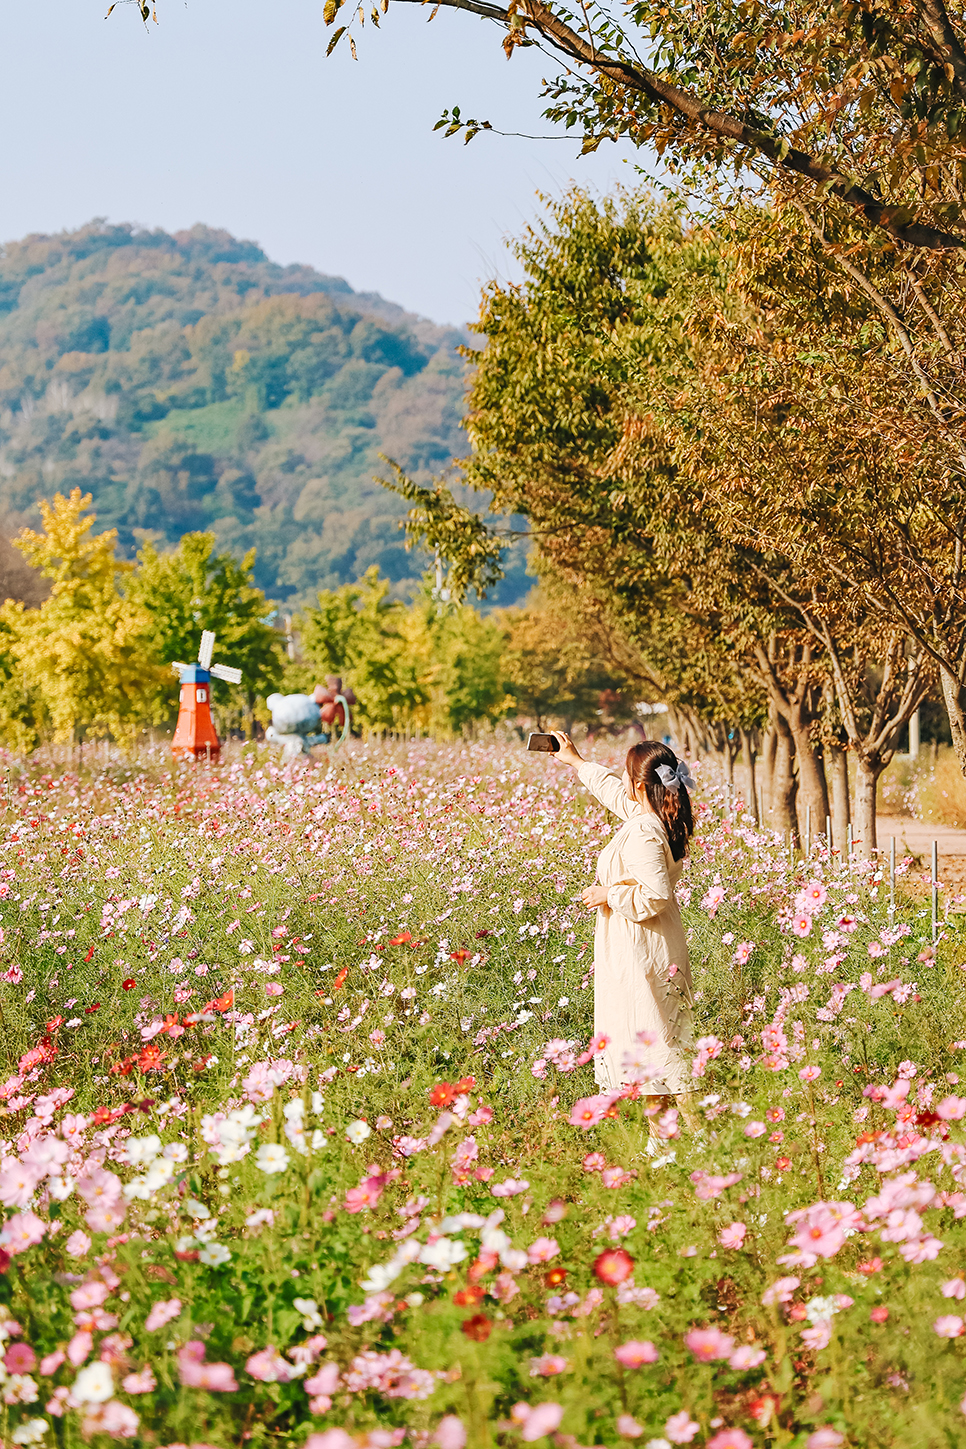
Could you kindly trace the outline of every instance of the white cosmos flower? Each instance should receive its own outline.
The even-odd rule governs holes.
[[[167,1184],[173,1176],[177,1165],[170,1159],[162,1157],[154,1161],[145,1176],[144,1181],[150,1192],[154,1192]]]
[[[142,1176],[133,1179],[125,1185],[122,1190],[125,1200],[130,1201],[135,1199],[145,1201],[149,1200],[153,1194],[148,1186],[146,1177]]]
[[[209,1266],[218,1266],[230,1260],[231,1254],[227,1247],[215,1241],[204,1246],[199,1253],[199,1260]]]
[[[440,1271],[445,1271],[467,1257],[467,1250],[461,1242],[454,1241],[445,1237],[441,1237],[434,1243],[425,1245],[419,1255],[419,1261]]]
[[[188,1198],[183,1205],[186,1213],[196,1219],[205,1219],[211,1216],[210,1210],[202,1203],[194,1199]]]
[[[323,1319],[318,1309],[318,1305],[314,1299],[296,1298],[292,1301],[294,1308],[303,1315],[303,1327],[308,1331],[323,1327]]]
[[[328,1144],[328,1136],[323,1130],[317,1129],[313,1131],[311,1139],[311,1147],[313,1152],[319,1151],[325,1148]]]
[[[284,1171],[289,1164],[290,1160],[288,1154],[280,1144],[266,1143],[259,1147],[256,1154],[255,1161],[259,1169],[269,1175]]]
[[[47,1186],[50,1196],[58,1201],[64,1201],[70,1196],[74,1189],[75,1179],[69,1176],[53,1176],[48,1179]]]
[[[359,1145],[367,1139],[371,1134],[371,1129],[365,1121],[360,1119],[352,1122],[346,1129],[346,1138],[354,1145]]]
[[[15,1429],[11,1435],[11,1442],[18,1445],[29,1445],[41,1443],[49,1426],[47,1420],[38,1417],[28,1420]]]
[[[189,1153],[186,1144],[179,1142],[173,1142],[165,1145],[163,1149],[163,1158],[178,1164],[187,1160]]]
[[[161,1151],[161,1138],[154,1133],[141,1138],[133,1137],[129,1138],[125,1145],[124,1154],[125,1160],[132,1165],[147,1165],[153,1162]]]
[[[79,1403],[104,1403],[113,1397],[114,1387],[110,1365],[97,1361],[80,1370],[71,1389],[72,1398]]]

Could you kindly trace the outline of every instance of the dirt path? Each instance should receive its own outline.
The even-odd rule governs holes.
[[[899,817],[879,814],[877,818],[877,837],[880,851],[888,852],[891,837],[895,835],[897,856],[908,855],[915,857],[922,870],[930,872],[932,841],[937,841],[939,860],[939,880],[955,895],[966,893],[966,830],[917,821],[907,817]]]

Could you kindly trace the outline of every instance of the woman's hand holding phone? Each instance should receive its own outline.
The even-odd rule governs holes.
[[[551,731],[554,737],[558,742],[559,750],[551,757],[557,762],[576,768],[583,762],[583,758],[577,750],[568,734],[560,731]]]

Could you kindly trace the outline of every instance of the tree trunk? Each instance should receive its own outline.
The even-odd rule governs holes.
[[[774,719],[774,709],[772,708],[771,715],[761,748],[758,774],[762,789],[763,818],[759,823],[764,826],[773,808],[773,782],[778,734]]]
[[[833,746],[830,751],[830,757],[832,825],[832,846],[844,855],[851,816],[848,774],[848,756],[847,749]]]
[[[813,742],[807,724],[789,726],[793,733],[798,761],[800,792],[803,804],[811,807],[812,831],[824,829],[825,818],[829,812],[828,793],[823,759]]]
[[[797,835],[797,822],[795,804],[798,786],[793,770],[794,740],[786,723],[779,716],[772,782],[771,802],[772,828],[782,833],[790,832],[793,836]]]
[[[953,745],[962,772],[966,776],[966,690],[954,676],[946,670],[941,668],[940,675],[945,705],[949,721]]]
[[[856,854],[863,859],[869,859],[876,849],[876,808],[877,782],[887,762],[878,757],[869,758],[857,752],[856,763],[855,812],[853,838]]]
[[[751,814],[757,824],[761,824],[759,819],[756,782],[756,753],[754,748],[753,733],[749,730],[741,729],[739,733],[742,745],[743,761],[747,772],[748,786],[748,797],[746,801],[746,812]]]

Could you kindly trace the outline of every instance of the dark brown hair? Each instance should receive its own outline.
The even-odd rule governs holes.
[[[683,783],[675,789],[665,787],[657,773],[659,766],[666,765],[673,771],[677,769],[679,762],[673,751],[660,741],[647,740],[629,749],[626,759],[626,767],[630,782],[635,789],[643,788],[649,804],[664,826],[674,860],[681,860],[687,852],[689,839],[693,832],[693,818],[689,794]]]

